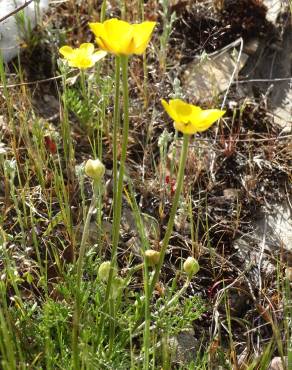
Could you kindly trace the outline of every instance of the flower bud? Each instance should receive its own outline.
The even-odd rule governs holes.
[[[118,276],[114,278],[112,285],[111,293],[111,297],[115,299],[118,298],[119,295],[122,291],[125,286],[125,280]]]
[[[193,275],[197,274],[200,268],[198,261],[194,258],[192,257],[188,257],[185,261],[183,265],[183,268],[186,273],[190,279],[191,277],[192,279]]]
[[[101,280],[105,282],[107,282],[109,277],[111,267],[111,263],[110,261],[106,261],[100,264],[98,271],[98,275]],[[115,269],[114,271],[114,276],[115,274]]]
[[[99,182],[102,178],[104,175],[105,171],[105,167],[102,162],[98,159],[92,160],[93,159],[90,159],[86,162],[85,167],[85,174],[90,177],[94,180]]]
[[[145,251],[145,260],[146,260],[148,265],[150,266],[154,266],[158,264],[160,257],[160,252],[153,250],[149,249]]]

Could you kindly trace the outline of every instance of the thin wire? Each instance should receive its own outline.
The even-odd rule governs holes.
[[[241,84],[257,82],[264,82],[262,83],[269,82],[279,82],[290,81],[292,84],[292,77],[288,77],[286,78],[280,78],[262,79],[258,79],[240,80],[236,80],[231,83],[234,84]]]
[[[33,0],[30,0],[26,2],[22,5],[18,7],[6,15],[4,17],[0,18],[0,23],[3,22],[3,21],[17,13],[21,10],[25,8],[31,3],[32,3]]]

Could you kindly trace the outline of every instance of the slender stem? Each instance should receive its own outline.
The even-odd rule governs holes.
[[[122,0],[122,5],[121,14],[121,18],[124,20],[126,20],[126,0]]]
[[[148,106],[149,99],[148,92],[148,77],[147,72],[148,74],[147,65],[146,51],[143,55],[143,72],[144,78],[143,78],[144,96],[144,107],[147,108]]]
[[[187,279],[183,286],[168,302],[157,311],[154,314],[154,316],[156,316],[160,315],[169,308],[174,306],[179,298],[185,293],[190,284],[190,280],[191,281],[188,277]],[[138,337],[141,333],[141,332],[144,327],[144,332],[147,324],[145,318],[145,321],[136,328],[135,331],[132,336],[132,339]],[[155,325],[150,328],[152,329],[156,328],[155,327]]]
[[[177,184],[169,219],[167,226],[166,232],[162,243],[162,247],[160,253],[160,258],[158,263],[156,266],[155,272],[151,280],[149,289],[148,294],[150,298],[152,294],[155,286],[155,285],[158,280],[159,274],[162,266],[169,241],[173,229],[174,221],[175,217],[178,206],[180,196],[182,189],[184,174],[185,166],[187,158],[188,147],[189,143],[189,135],[184,135],[183,139],[183,143],[178,172],[177,179]],[[135,333],[140,330],[146,327],[147,323],[145,317],[145,322],[139,326],[138,323],[141,319],[141,315],[137,321],[137,322],[132,331]],[[151,328],[150,326],[149,331],[150,333]],[[146,307],[143,308],[146,310]],[[146,302],[144,305],[146,306]]]
[[[106,304],[109,301],[111,290],[114,274],[114,270],[116,266],[117,257],[117,253],[120,231],[120,225],[122,209],[123,178],[124,178],[126,156],[127,152],[128,137],[129,129],[129,104],[128,81],[128,56],[121,56],[122,75],[123,95],[123,107],[124,115],[123,126],[122,149],[121,153],[120,166],[117,180],[117,184],[114,191],[116,194],[114,197],[114,209],[113,232],[112,242],[111,265],[107,286],[105,300]],[[109,352],[111,352],[113,344],[115,332],[115,318],[112,316],[110,316],[110,333]],[[110,300],[109,304],[114,303]],[[114,310],[109,310],[110,312],[114,312]]]
[[[87,97],[86,86],[85,74],[84,69],[81,69],[80,72],[81,89],[81,91],[82,92],[83,98],[87,100],[88,96]]]
[[[81,289],[82,273],[83,262],[86,248],[86,243],[88,238],[89,230],[90,223],[92,215],[96,207],[98,190],[98,185],[94,183],[93,186],[93,194],[89,208],[84,226],[80,247],[79,256],[77,262],[76,287],[75,305],[74,312],[73,320],[72,339],[72,343],[73,361],[74,369],[77,370],[80,368],[79,360],[78,343],[79,332],[80,312]]]
[[[149,363],[150,341],[150,327],[151,317],[150,310],[151,296],[149,293],[149,268],[146,257],[141,265],[137,265],[128,272],[128,278],[130,282],[131,276],[138,269],[143,269],[144,294],[145,298],[145,303],[143,308],[145,317],[145,323],[143,339],[143,344],[144,358],[143,369],[146,370],[150,369]],[[146,235],[144,223],[142,217],[141,212],[136,201],[134,192],[132,186],[131,181],[128,182],[129,189],[130,195],[125,188],[125,191],[128,202],[131,207],[135,219],[135,223],[141,240],[141,248],[143,256],[145,256],[145,252],[149,247],[149,241]]]
[[[145,18],[144,20],[144,0],[139,0],[139,7],[141,22],[144,22]]]
[[[118,55],[115,60],[115,88],[114,111],[113,135],[113,194],[113,202],[114,208],[113,207],[114,220],[115,216],[116,208],[115,210],[117,190],[118,164],[118,153],[119,145],[120,123],[120,58]]]
[[[101,7],[100,13],[100,17],[99,22],[103,23],[105,19],[106,15],[106,0],[103,0]],[[98,85],[99,83],[100,85],[100,73],[102,66],[102,61],[99,63],[97,63],[96,68],[95,79]],[[108,131],[106,127],[105,134],[109,133],[106,131]],[[91,14],[90,12],[87,14]]]
[[[150,324],[151,320],[150,307],[151,294],[150,296],[149,275],[148,266],[146,262],[144,264],[144,283],[145,305],[145,321],[144,336],[143,340],[144,356],[144,363],[143,368],[144,370],[148,370],[150,368],[149,364],[149,360],[150,338]]]
[[[103,0],[101,8],[100,19],[101,24],[103,21],[104,23],[106,12],[106,0]]]
[[[184,173],[187,156],[189,141],[189,135],[184,134],[183,138],[183,142],[182,151],[180,156],[180,160],[178,173],[177,178],[176,189],[169,218],[165,235],[163,239],[162,245],[160,253],[160,258],[158,263],[154,274],[150,284],[150,293],[151,295],[158,280],[159,275],[164,259],[165,255],[171,235],[173,230],[174,222],[175,217],[178,206],[183,184]]]
[[[144,52],[143,57],[143,81],[144,99],[144,108],[147,108],[148,104],[148,79],[147,72],[148,74],[147,67],[147,61],[146,52]],[[141,22],[144,22],[145,18],[144,13],[144,2],[143,0],[139,0],[139,4],[140,18]]]
[[[68,176],[71,180],[72,174],[72,169],[75,163],[74,152],[70,130],[69,119],[68,107],[67,98],[67,83],[66,81],[67,69],[62,70],[62,78],[63,92],[62,96],[63,104],[63,109],[61,123],[61,131],[62,135],[63,145],[65,160],[67,168]]]
[[[114,240],[114,234],[116,230],[116,225],[115,221],[118,215],[117,212],[117,203],[118,171],[118,146],[119,140],[120,116],[120,76],[121,60],[119,56],[116,56],[115,61],[115,87],[114,110],[113,133],[112,143],[113,151],[113,216],[113,223],[114,223],[112,239]],[[112,268],[109,275],[110,286],[108,282],[106,293],[105,302],[105,306],[109,304],[110,305],[109,299],[110,295],[110,291],[113,278],[113,269],[116,263],[114,256],[116,253],[112,248]],[[99,324],[100,329],[97,334],[97,343],[99,343],[104,326],[105,314],[102,310],[101,313]],[[108,306],[109,315],[111,318],[111,310]],[[109,325],[113,325],[112,323]]]

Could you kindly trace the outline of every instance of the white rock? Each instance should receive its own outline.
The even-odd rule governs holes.
[[[274,122],[280,126],[283,130],[282,133],[287,133],[288,135],[291,131],[292,127],[292,80],[291,78],[290,86],[291,87],[286,90],[287,91],[285,96],[280,106],[276,107],[273,111],[274,118]]]
[[[47,10],[49,5],[49,0],[39,0],[41,1],[34,0],[20,12],[23,12],[25,17],[25,23],[24,30],[20,25],[16,14],[9,17],[0,23],[0,49],[5,63],[14,58],[18,54],[20,42],[24,35],[25,29],[33,29],[38,22],[43,12]],[[10,13],[14,10],[24,5],[27,0],[0,0],[0,20]],[[22,13],[18,12],[18,16]]]
[[[288,370],[288,359],[289,358],[285,357],[284,360],[286,363],[287,364],[283,365],[283,361],[282,361],[281,357],[274,357],[269,366],[268,370],[284,370],[284,368],[287,368]],[[290,370],[290,367],[289,368]]]
[[[267,9],[266,19],[270,22],[276,25],[276,22],[279,15],[282,10],[283,10],[284,6],[281,0],[263,0],[264,5],[268,8]]]

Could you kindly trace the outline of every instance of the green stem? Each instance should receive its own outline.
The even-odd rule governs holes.
[[[120,231],[120,225],[122,209],[123,178],[124,178],[126,156],[127,150],[129,127],[129,104],[128,81],[128,56],[121,56],[123,94],[123,107],[124,115],[123,126],[122,147],[119,172],[118,177],[113,181],[117,181],[114,191],[115,192],[113,209],[114,207],[113,232],[112,241],[111,266],[107,286],[105,300],[106,304],[109,301],[114,274],[114,270],[117,262],[117,253]],[[110,319],[110,335],[109,350],[111,354],[115,332],[115,318],[111,316]],[[109,304],[114,304],[112,300],[110,300]],[[113,145],[117,145],[115,141]],[[110,310],[108,311],[114,312],[114,310]]]
[[[129,283],[134,272],[138,271],[139,269],[143,269],[143,274],[144,290],[145,300],[144,307],[145,323],[143,339],[143,344],[144,358],[143,369],[148,370],[150,367],[149,363],[150,341],[150,330],[151,316],[150,312],[151,296],[149,293],[149,267],[147,263],[147,259],[144,258],[143,263],[129,270],[127,277]],[[141,212],[136,201],[135,196],[131,182],[130,180],[128,184],[130,195],[127,194],[127,199],[130,206],[133,212],[135,220],[136,227],[138,231],[141,241],[141,245],[142,255],[145,256],[145,252],[149,247],[149,241],[146,236],[145,227],[142,217]]]
[[[119,56],[116,56],[115,61],[115,87],[114,110],[113,133],[112,143],[113,157],[113,219],[114,224],[117,217],[117,208],[116,206],[117,202],[118,164],[118,153],[119,139],[120,117],[120,68],[121,60]],[[104,326],[105,314],[102,310],[101,313],[99,324],[100,329],[97,334],[97,344],[100,340]],[[110,272],[109,277],[110,285],[108,284],[107,286],[105,302],[105,307],[108,303],[110,295],[110,291],[113,278],[113,267]],[[115,260],[113,260],[115,254],[112,248],[112,266],[115,266]],[[113,235],[114,233],[116,228],[115,226],[113,227]],[[110,307],[108,307],[110,313]],[[112,237],[114,240],[114,235]],[[109,306],[111,303],[109,301]]]
[[[106,11],[106,0],[103,0],[101,8],[100,19],[101,24],[103,21],[104,23]]]
[[[65,161],[67,167],[68,177],[70,179],[72,178],[73,168],[75,164],[74,151],[73,147],[69,121],[69,116],[67,100],[67,84],[66,80],[67,74],[67,69],[62,70],[62,77],[63,93],[62,97],[63,103],[63,111],[61,123],[61,129],[63,144],[64,153]]]
[[[147,72],[148,74],[147,67],[147,61],[146,52],[144,52],[143,57],[143,76],[144,74],[143,81],[144,99],[144,108],[147,108],[148,104],[148,79]],[[145,18],[144,13],[144,2],[143,0],[139,0],[139,6],[140,16],[141,22],[144,22]]]
[[[143,56],[143,71],[144,79],[143,77],[144,95],[144,107],[147,108],[148,106],[148,102],[149,98],[148,93],[148,77],[147,72],[148,74],[147,67],[147,62],[146,53],[144,53]]]
[[[73,361],[74,369],[77,370],[80,368],[78,347],[79,327],[80,317],[81,285],[83,268],[83,262],[86,248],[86,244],[88,237],[91,218],[94,211],[96,207],[97,200],[98,188],[99,184],[93,183],[93,194],[85,222],[81,241],[80,248],[79,256],[77,262],[76,287],[75,305],[74,312],[73,320],[72,339],[72,343]]]
[[[126,0],[122,0],[122,5],[121,14],[121,18],[122,20],[126,20]]]
[[[154,314],[154,316],[159,316],[169,308],[174,306],[178,300],[186,291],[190,284],[190,280],[191,281],[188,277],[187,279],[183,286],[168,302],[157,311]],[[132,335],[132,339],[138,337],[143,329],[144,327],[144,332],[147,324],[145,318],[145,321],[136,328],[134,334]],[[150,329],[154,329],[153,325]]]
[[[115,88],[114,111],[113,135],[113,194],[113,206],[114,204],[113,213],[113,217],[115,220],[115,214],[116,210],[115,208],[117,191],[118,163],[118,156],[120,133],[120,58],[121,57],[117,56],[115,62]]]
[[[150,325],[151,321],[150,306],[151,294],[150,296],[149,275],[148,266],[146,262],[144,264],[144,283],[145,305],[145,321],[144,336],[143,340],[144,356],[144,363],[143,368],[144,370],[148,370],[150,368],[149,364],[149,360],[150,338]]]
[[[165,235],[163,239],[162,245],[160,253],[160,258],[155,270],[153,277],[150,284],[150,296],[153,291],[158,280],[161,268],[164,261],[165,254],[168,246],[171,235],[173,230],[174,222],[175,217],[178,206],[183,184],[185,166],[187,158],[188,147],[189,143],[189,135],[184,134],[183,138],[183,142],[182,151],[180,156],[180,160],[177,178],[176,189],[169,218]]]
[[[82,70],[81,68],[80,73],[81,89],[82,95],[85,100],[87,100],[88,96],[87,95],[86,88],[86,84],[85,73],[83,69]]]

